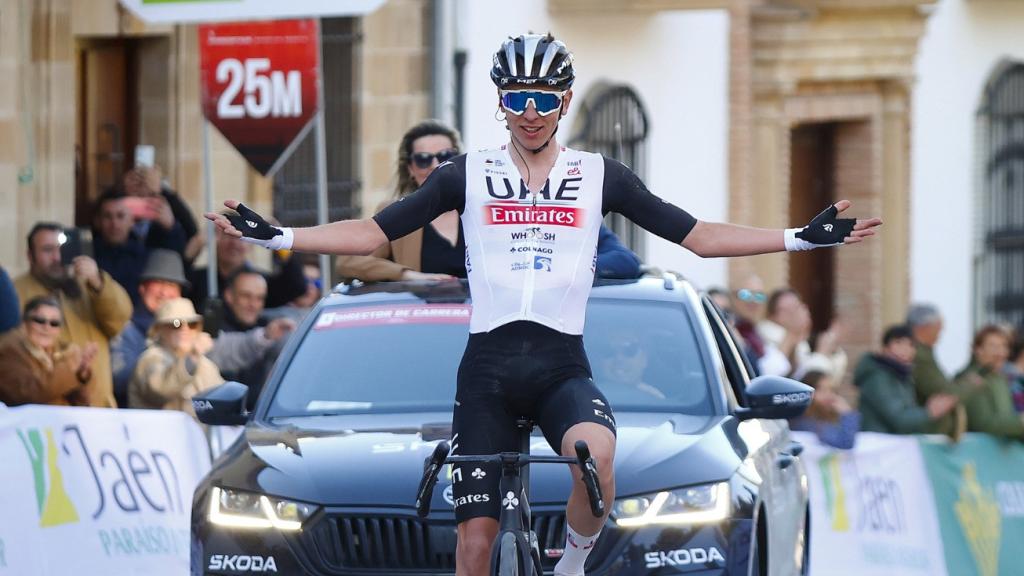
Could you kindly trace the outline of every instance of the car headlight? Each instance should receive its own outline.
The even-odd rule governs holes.
[[[302,523],[316,512],[317,507],[309,504],[248,492],[216,487],[212,487],[210,496],[209,521],[214,524],[227,527],[260,529],[275,528],[284,531],[296,531],[301,529]]]
[[[698,524],[718,522],[727,518],[730,512],[730,491],[728,482],[722,482],[683,488],[646,495],[616,500],[611,513],[619,527],[640,527],[655,524]]]

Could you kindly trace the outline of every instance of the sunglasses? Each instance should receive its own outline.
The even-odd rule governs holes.
[[[200,320],[194,320],[185,322],[180,319],[174,319],[165,323],[165,325],[176,329],[180,329],[187,326],[189,328],[194,330],[200,328],[202,324]]]
[[[422,169],[430,167],[435,159],[440,164],[445,162],[453,158],[458,155],[458,150],[450,148],[433,154],[425,152],[418,152],[411,154],[411,162],[417,167]]]
[[[62,321],[57,319],[49,319],[37,316],[28,316],[27,319],[36,324],[44,326],[48,324],[51,327],[58,328],[62,326]]]
[[[562,101],[565,92],[557,92],[533,90],[520,90],[510,91],[501,90],[500,95],[502,106],[506,111],[518,116],[524,114],[528,106],[532,102],[537,114],[541,116],[546,116],[561,109]]]
[[[765,292],[756,291],[752,291],[748,289],[741,289],[736,292],[737,297],[742,301],[749,302],[764,303],[767,299]]]

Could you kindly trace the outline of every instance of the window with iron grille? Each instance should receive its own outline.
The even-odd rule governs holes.
[[[647,140],[649,129],[648,118],[644,107],[635,91],[628,86],[600,83],[590,89],[583,101],[578,118],[575,122],[575,132],[569,142],[571,147],[586,151],[600,153],[607,157],[616,159],[632,169],[642,180],[646,180]],[[644,230],[619,214],[609,213],[605,222],[627,246],[639,255],[643,256],[645,234]]]
[[[354,80],[355,48],[359,40],[357,19],[352,18],[323,18],[321,22],[321,48],[326,134],[327,186],[328,221],[351,218],[359,213],[359,182],[355,174],[358,156],[355,134]],[[276,218],[287,226],[308,226],[317,224],[317,205],[316,136],[314,127],[306,131],[291,155],[274,175],[273,207]]]
[[[977,212],[978,232],[975,242],[974,283],[976,323],[1005,322],[1015,326],[1024,326],[1024,62],[1001,64],[986,88],[978,115],[979,152]]]

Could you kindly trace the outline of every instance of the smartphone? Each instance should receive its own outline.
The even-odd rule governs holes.
[[[154,166],[155,160],[155,147],[152,145],[137,145],[135,148],[134,164],[136,168],[150,168]]]
[[[206,301],[202,312],[203,318],[203,330],[214,338],[218,337],[223,323],[224,313],[224,305],[222,300],[215,296],[210,296]]]
[[[150,198],[146,198],[134,196],[124,198],[123,202],[133,218],[147,220],[155,218],[155,212],[150,201]]]
[[[61,260],[63,265],[70,265],[73,259],[79,256],[87,256],[92,257],[92,240],[91,233],[88,229],[74,228],[68,228],[63,230],[61,237],[63,240],[60,246]]]

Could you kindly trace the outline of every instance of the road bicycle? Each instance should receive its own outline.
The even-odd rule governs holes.
[[[581,471],[592,514],[596,517],[603,517],[605,508],[599,484],[597,469],[586,443],[582,440],[575,443],[576,457],[530,455],[530,438],[535,423],[521,418],[517,423],[520,436],[520,448],[518,452],[505,452],[488,455],[449,455],[450,445],[445,441],[440,442],[425,463],[425,470],[417,492],[416,505],[418,517],[427,518],[431,506],[433,490],[443,465],[468,462],[478,463],[491,462],[499,464],[501,471],[499,490],[501,506],[499,520],[499,529],[491,554],[491,574],[499,576],[543,576],[538,540],[532,526],[529,499],[529,464],[534,463],[551,463],[576,464]]]

